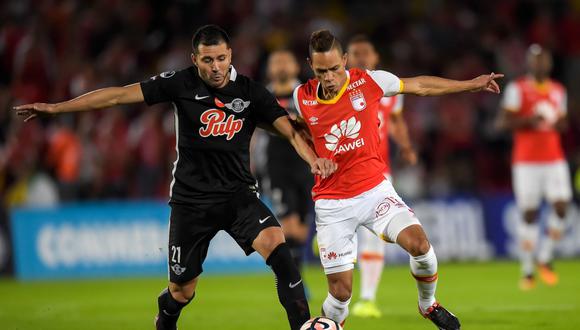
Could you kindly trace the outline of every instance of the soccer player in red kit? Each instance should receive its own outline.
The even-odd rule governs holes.
[[[411,78],[400,78],[386,71],[369,71],[355,68],[346,70],[347,55],[343,53],[340,43],[328,30],[320,30],[311,35],[309,46],[309,63],[316,77],[296,88],[294,95],[296,107],[309,131],[317,154],[335,161],[338,165],[337,171],[330,177],[323,179],[316,178],[313,193],[315,204],[317,236],[321,262],[327,276],[329,291],[322,308],[324,315],[341,323],[345,321],[351,296],[354,263],[357,255],[356,233],[359,227],[364,226],[385,241],[397,243],[410,254],[410,268],[417,282],[419,294],[418,304],[421,315],[429,319],[440,329],[460,329],[460,321],[436,301],[437,263],[435,253],[413,211],[403,202],[384,175],[385,165],[380,152],[378,109],[381,98],[402,93],[421,95],[441,95],[460,92],[484,90],[499,93],[499,88],[494,79],[503,75],[483,75],[468,81],[459,81],[427,76]]]
[[[560,140],[560,133],[566,126],[566,116],[567,110],[566,89],[558,82],[549,78],[552,62],[550,52],[537,45],[532,45],[529,49],[527,55],[529,74],[513,81],[507,86],[502,104],[503,110],[503,122],[506,127],[514,131],[514,142],[512,159],[513,187],[518,207],[524,217],[518,229],[522,275],[520,286],[521,290],[529,290],[535,286],[534,273],[534,255],[539,235],[538,219],[540,206],[544,197],[553,207],[547,221],[547,236],[540,247],[537,259],[540,277],[547,285],[556,285],[559,277],[553,270],[551,264],[554,246],[560,238],[564,228],[567,208],[572,196],[572,191],[569,171]]]
[[[376,294],[384,266],[384,254],[385,246],[384,242],[370,231],[364,229],[359,232],[358,239],[359,255],[358,262],[360,273],[360,300],[353,306],[352,314],[359,317],[380,317],[382,314],[375,302]],[[383,97],[380,101],[378,109],[379,125],[380,151],[386,166],[385,177],[391,180],[391,170],[389,156],[389,136],[391,136],[398,147],[402,160],[409,165],[415,165],[417,161],[417,155],[411,144],[406,123],[402,113],[403,109],[403,95],[397,95],[390,97]],[[379,63],[379,55],[369,38],[364,35],[358,35],[350,39],[347,48],[348,58],[347,62],[348,66],[374,71]]]

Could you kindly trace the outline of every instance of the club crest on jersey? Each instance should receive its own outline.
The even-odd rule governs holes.
[[[356,90],[350,94],[350,99],[352,106],[355,111],[361,111],[365,109],[366,107],[366,101],[362,92]]]
[[[182,267],[178,264],[173,264],[175,265],[171,266],[172,271],[178,276],[179,276],[185,272],[186,271],[186,267]]]
[[[232,102],[228,103],[225,104],[225,107],[230,110],[235,111],[233,112],[239,113],[241,112],[248,107],[249,107],[251,101],[244,101],[239,98],[235,98]]]
[[[238,132],[240,132],[243,126],[243,119],[235,119],[235,115],[226,115],[226,113],[217,109],[209,109],[202,113],[200,117],[201,123],[207,125],[199,129],[200,136],[204,137],[225,135],[227,140],[231,140]]]

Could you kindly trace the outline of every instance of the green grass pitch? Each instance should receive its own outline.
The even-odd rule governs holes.
[[[570,260],[556,263],[562,280],[557,287],[547,287],[539,283],[533,292],[520,292],[517,286],[518,265],[512,262],[449,264],[440,265],[439,274],[438,300],[460,317],[464,330],[485,329],[580,329],[580,261]],[[48,282],[19,282],[12,280],[0,280],[0,329],[38,330],[153,329],[153,318],[156,312],[156,297],[166,284],[164,278],[149,279],[85,280]],[[200,281],[196,298],[185,310],[179,324],[181,330],[194,329],[287,329],[284,312],[278,303],[272,276],[268,273],[235,276],[206,276]],[[383,318],[370,320],[349,317],[346,329],[435,329],[432,325],[417,314],[415,284],[405,266],[387,266],[383,275],[378,300],[384,314]],[[326,293],[325,279],[320,267],[311,267],[304,273],[311,295],[310,305],[313,315],[317,315]],[[355,288],[354,302],[359,289]]]

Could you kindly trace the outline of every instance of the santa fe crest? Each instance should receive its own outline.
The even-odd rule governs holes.
[[[366,101],[362,92],[357,90],[354,90],[350,95],[350,99],[353,109],[357,111],[361,111],[365,109],[366,107]]]

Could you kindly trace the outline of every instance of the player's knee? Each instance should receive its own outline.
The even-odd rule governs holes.
[[[422,237],[418,237],[418,238],[413,239],[410,243],[408,247],[408,252],[413,256],[419,256],[424,255],[428,253],[430,248],[430,244],[428,240],[426,238]]]
[[[259,253],[267,260],[271,253],[280,245],[285,242],[284,235],[282,231],[279,227],[271,227],[266,229],[262,230],[258,236],[253,243],[253,248]]]
[[[525,210],[523,214],[524,221],[528,224],[532,224],[536,223],[538,215],[538,211],[536,210]]]
[[[169,289],[172,296],[175,300],[184,303],[190,301],[194,297],[197,279],[195,279],[185,284],[171,283],[169,285]]]

